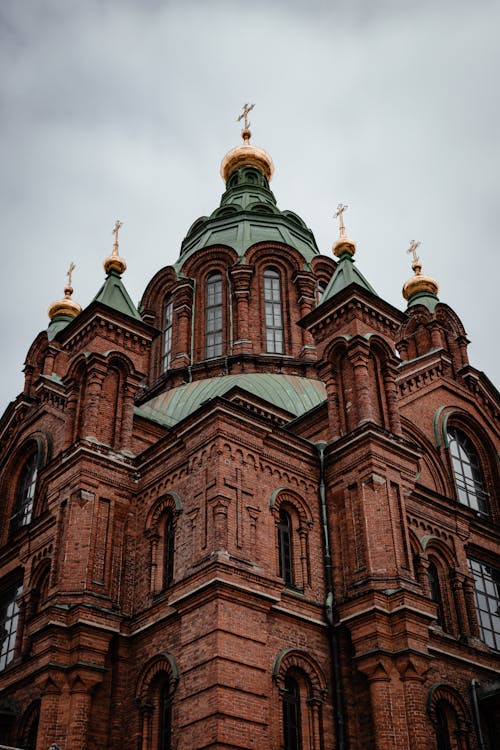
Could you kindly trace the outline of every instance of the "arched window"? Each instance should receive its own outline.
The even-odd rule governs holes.
[[[450,730],[449,721],[452,717],[450,716],[451,708],[445,701],[442,700],[438,702],[436,709],[436,730],[437,750],[452,750],[450,739]]]
[[[450,453],[459,501],[484,514],[488,514],[488,501],[483,480],[479,459],[471,441],[462,431],[454,427],[449,427],[448,433]]]
[[[158,746],[159,750],[171,750],[171,721],[172,715],[170,683],[166,681],[160,686],[159,697],[159,725],[158,729],[159,739]]]
[[[20,744],[24,750],[36,750],[37,737],[40,713],[40,702],[36,700],[28,709],[23,719],[21,731],[19,736]]]
[[[429,589],[431,600],[437,604],[437,617],[436,621],[439,626],[444,627],[444,621],[442,603],[442,599],[438,572],[437,567],[433,561],[429,565],[427,573],[428,577]]]
[[[269,353],[283,353],[284,349],[284,339],[280,275],[276,269],[269,268],[264,271],[264,303],[265,317],[266,339],[266,351]]]
[[[171,363],[172,345],[172,333],[173,311],[173,303],[172,296],[170,293],[165,299],[163,313],[163,337],[162,360],[162,373],[166,372],[170,367]]]
[[[0,594],[0,671],[4,669],[13,660],[15,653],[16,635],[19,616],[19,609],[17,600],[22,590],[22,583],[18,582]]]
[[[300,694],[300,690],[298,682],[291,676],[287,675],[284,681],[284,690],[282,695],[283,717],[283,728],[284,750],[301,750],[302,745],[301,738]]]
[[[29,524],[32,516],[38,467],[38,451],[34,451],[26,461],[19,476],[17,487],[14,511],[11,517],[11,532]]]
[[[223,330],[222,323],[222,276],[220,272],[216,272],[209,275],[206,282],[206,325],[205,329],[206,335],[206,358],[210,358],[217,357],[222,355],[222,334]]]
[[[175,539],[175,527],[173,514],[171,510],[168,510],[165,515],[163,531],[163,588],[167,588],[171,584],[173,577],[174,549]]]
[[[278,537],[279,569],[279,574],[284,580],[286,584],[293,584],[293,574],[292,535],[292,527],[291,518],[288,512],[281,508],[279,512]]]

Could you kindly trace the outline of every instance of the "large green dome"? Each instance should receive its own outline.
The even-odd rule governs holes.
[[[291,211],[281,211],[277,206],[275,197],[264,174],[254,166],[243,166],[230,174],[226,184],[226,190],[222,196],[220,205],[210,216],[197,219],[190,228],[181,246],[181,254],[175,268],[180,271],[187,258],[200,249],[214,245],[224,245],[233,248],[240,258],[244,258],[246,251],[256,243],[265,242],[274,242],[289,245],[297,249],[308,264],[319,252],[313,234],[301,218]]]

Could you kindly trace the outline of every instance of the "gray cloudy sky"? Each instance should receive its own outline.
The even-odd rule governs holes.
[[[68,265],[75,261],[74,297],[85,307],[103,282],[102,260],[112,249],[111,231],[117,217],[123,221],[120,249],[129,266],[123,281],[136,302],[155,271],[177,259],[181,240],[194,219],[215,209],[223,189],[218,167],[225,152],[239,143],[239,126],[234,122],[244,101],[257,102],[251,117],[254,143],[270,152],[277,167],[272,185],[280,207],[297,211],[314,231],[321,252],[328,254],[338,231],[332,217],[338,201],[350,204],[345,224],[358,245],[357,264],[381,296],[402,308],[401,285],[412,274],[406,250],[411,239],[420,239],[423,270],[440,281],[440,297],[459,313],[471,340],[470,361],[497,382],[500,369],[495,303],[499,295],[497,206],[500,180],[499,47],[500,4],[494,0],[252,0],[1,0],[0,11],[0,247],[2,252],[0,338],[3,360],[0,393],[0,410],[22,389],[22,364],[34,336],[47,325],[47,305],[61,297]]]

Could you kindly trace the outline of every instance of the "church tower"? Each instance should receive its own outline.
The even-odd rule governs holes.
[[[175,263],[155,273],[136,308],[125,289],[117,221],[103,285],[84,310],[73,299],[71,265],[64,297],[49,308],[49,328],[38,335],[26,356],[24,391],[10,404],[0,422],[0,745],[27,750],[251,750],[493,750],[499,727],[500,573],[498,482],[498,394],[487,378],[468,363],[466,333],[456,313],[438,299],[437,282],[424,274],[412,242],[414,276],[403,286],[407,309],[402,311],[380,298],[355,263],[356,243],[347,236],[342,203],[337,210],[341,230],[330,257],[320,253],[311,231],[296,213],[280,208],[270,186],[274,170],[271,156],[251,143],[248,104],[243,111],[242,143],[225,155],[220,168],[225,187],[219,207],[190,226]]]

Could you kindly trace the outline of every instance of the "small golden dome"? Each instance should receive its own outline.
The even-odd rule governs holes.
[[[108,275],[111,271],[115,271],[122,275],[127,267],[125,260],[118,254],[119,242],[118,237],[119,229],[124,225],[121,221],[117,219],[112,233],[115,237],[112,254],[103,260],[103,268]]]
[[[336,257],[340,257],[343,253],[347,252],[351,254],[351,256],[355,254],[356,250],[356,243],[352,240],[345,236],[340,236],[334,243],[332,247],[333,252]]]
[[[48,315],[51,320],[58,315],[65,315],[75,317],[80,313],[82,309],[80,305],[70,297],[73,292],[73,288],[71,284],[72,274],[75,267],[74,263],[71,263],[68,272],[67,271],[68,282],[64,290],[65,297],[51,304],[48,310]]]
[[[417,257],[412,264],[412,269],[416,272],[414,276],[405,282],[402,291],[403,297],[408,301],[418,292],[428,292],[436,296],[437,296],[439,290],[439,286],[436,280],[431,277],[421,273],[422,266],[420,261]]]
[[[251,166],[255,167],[264,174],[269,182],[274,174],[274,166],[272,158],[263,149],[250,145],[250,141],[251,133],[249,128],[245,127],[242,131],[243,145],[237,147],[228,152],[221,162],[220,173],[225,183],[233,171],[245,166]]]
[[[340,257],[343,253],[348,252],[352,257],[356,251],[356,243],[346,236],[343,214],[348,209],[348,205],[339,203],[334,217],[339,219],[339,238],[333,243],[332,250],[336,257]]]

